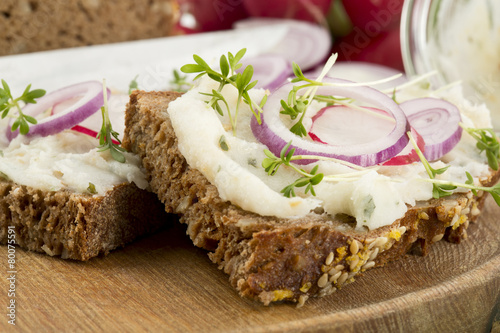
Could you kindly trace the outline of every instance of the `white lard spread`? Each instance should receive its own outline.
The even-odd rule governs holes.
[[[328,182],[324,180],[315,187],[316,197],[305,193],[300,189],[296,189],[296,197],[288,198],[279,192],[301,176],[283,165],[274,176],[269,176],[261,165],[265,157],[264,150],[268,148],[255,139],[250,128],[250,121],[253,115],[247,105],[242,102],[239,110],[236,136],[233,136],[227,115],[221,116],[204,102],[209,98],[199,93],[204,92],[208,93],[217,88],[217,83],[204,76],[197,86],[169,105],[168,112],[177,137],[180,150],[190,166],[200,171],[210,182],[216,186],[222,199],[229,201],[245,210],[265,216],[299,218],[311,213],[316,208],[321,207],[327,213],[333,216],[340,213],[351,215],[357,219],[357,229],[372,229],[391,224],[397,219],[403,217],[407,210],[407,204],[414,205],[416,201],[432,199],[432,184],[421,180],[429,177],[421,163],[394,167],[387,166],[367,173],[355,181],[347,182]],[[451,166],[440,178],[462,182],[466,180],[465,171],[469,171],[476,180],[488,175],[489,171],[485,157],[481,155],[475,147],[475,140],[465,133],[458,145],[442,159]],[[439,96],[455,104],[461,109],[463,122],[470,127],[491,127],[488,109],[483,106],[475,106],[462,99],[460,88],[454,88],[448,91],[441,92]],[[334,162],[322,161],[319,165],[319,171],[329,176],[353,171],[347,167]],[[222,92],[231,107],[234,115],[237,96],[237,90],[231,86],[226,86]],[[425,94],[429,92],[416,87],[399,94],[399,101]],[[258,103],[266,92],[262,90],[254,89],[250,91],[252,99]],[[311,106],[307,113],[311,118],[321,105]],[[221,148],[219,142],[223,135],[229,149],[226,151]],[[444,162],[438,161],[430,164],[435,168],[445,166]],[[312,121],[304,121],[310,125]]]
[[[16,183],[47,191],[55,191],[65,189],[79,193],[88,193],[89,183],[93,184],[98,195],[103,195],[117,185],[132,182],[142,189],[146,189],[148,184],[139,159],[136,155],[125,152],[126,163],[121,163],[114,160],[109,151],[98,152],[98,140],[92,137],[72,131],[64,131],[52,136],[34,138],[30,140],[20,135],[9,143],[5,139],[6,122],[0,122],[0,177],[6,177]],[[123,125],[116,124],[115,128],[123,128]],[[121,114],[123,112],[124,103],[121,107]],[[115,111],[110,110],[110,114]]]

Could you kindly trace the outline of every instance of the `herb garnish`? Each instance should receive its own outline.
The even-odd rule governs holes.
[[[94,184],[91,182],[89,182],[89,187],[88,185],[87,191],[91,194],[97,194],[97,191]]]
[[[219,102],[221,102],[227,111],[233,133],[233,135],[236,131],[236,126],[239,107],[242,101],[249,105],[259,124],[261,124],[261,119],[260,114],[262,111],[262,106],[254,102],[250,97],[248,92],[258,83],[255,81],[251,82],[253,74],[253,68],[250,64],[241,72],[235,72],[243,66],[240,62],[247,49],[242,49],[234,55],[229,51],[227,56],[223,55],[219,59],[220,72],[213,69],[198,55],[192,55],[196,64],[188,64],[181,67],[181,71],[185,73],[199,73],[195,78],[195,80],[205,75],[209,76],[210,78],[219,83],[217,90],[213,89],[211,93],[201,93],[212,98],[207,103],[223,117],[224,112]],[[233,116],[229,110],[228,104],[221,92],[228,83],[238,89],[238,95],[235,113]]]
[[[29,123],[33,124],[37,124],[37,120],[33,117],[23,113],[19,102],[36,104],[35,99],[39,98],[45,95],[46,91],[41,89],[31,90],[31,84],[28,85],[21,96],[16,98],[12,96],[10,88],[6,82],[2,78],[2,88],[0,88],[0,108],[1,118],[4,119],[9,113],[13,109],[17,110],[18,115],[11,128],[11,131],[15,131],[19,128],[20,134],[25,135],[29,132]]]
[[[125,163],[126,159],[122,153],[126,150],[118,145],[122,143],[121,142],[118,137],[119,133],[118,133],[112,129],[112,125],[109,117],[107,99],[107,91],[105,83],[105,80],[103,80],[103,90],[104,104],[101,108],[102,118],[103,116],[103,121],[101,129],[97,136],[99,140],[99,144],[98,148],[101,148],[97,151],[101,152],[105,151],[109,149],[112,157],[118,162]],[[113,137],[117,140],[119,144],[115,144],[113,141]]]
[[[294,189],[297,187],[306,187],[305,193],[311,192],[311,194],[315,196],[314,186],[319,184],[323,180],[332,182],[347,181],[353,181],[359,179],[359,177],[375,169],[373,168],[364,168],[354,164],[341,160],[322,156],[310,155],[294,155],[296,149],[291,147],[292,142],[291,141],[281,149],[279,158],[270,151],[265,148],[264,152],[267,157],[262,161],[262,166],[270,176],[274,176],[282,164],[289,167],[302,176],[292,183],[281,190],[285,197],[289,197],[296,196]],[[348,173],[336,175],[328,175],[326,176],[322,173],[318,173],[318,165],[314,166],[310,173],[291,164],[292,161],[301,160],[312,160],[310,159],[319,160],[334,161],[357,170],[351,173]]]
[[[372,82],[358,83],[351,82],[347,83],[338,83],[322,82],[323,79],[335,63],[337,59],[337,54],[333,54],[327,61],[320,75],[315,80],[305,77],[299,65],[293,63],[292,67],[295,77],[291,81],[292,83],[305,82],[301,85],[295,85],[289,93],[286,101],[281,99],[281,105],[283,109],[280,113],[290,116],[293,121],[300,115],[299,119],[289,130],[300,137],[307,136],[307,131],[303,123],[304,118],[308,107],[313,100],[325,102],[330,106],[336,103],[344,105],[352,105],[352,99],[348,98],[340,98],[332,96],[324,96],[322,95],[316,96],[316,92],[320,86],[355,86],[368,85],[390,81],[400,76],[399,74],[385,79]],[[298,92],[303,89],[307,89],[304,94],[298,97]]]
[[[173,76],[174,78],[169,82],[172,86],[172,90],[179,92],[186,92],[195,85],[192,84],[192,83],[187,80],[187,75],[182,76],[175,68],[173,71]]]
[[[323,179],[324,175],[321,173],[317,174],[318,166],[317,164],[310,173],[298,168],[290,163],[292,160],[295,152],[295,148],[290,148],[292,142],[291,141],[286,145],[284,146],[280,153],[280,157],[278,158],[268,150],[263,150],[267,157],[263,160],[262,165],[267,173],[272,176],[276,173],[281,165],[285,165],[290,167],[301,175],[303,175],[293,183],[287,186],[281,190],[285,197],[295,197],[296,195],[294,189],[296,187],[302,187],[306,186],[305,193],[311,192],[311,194],[315,196],[314,186],[320,183]]]
[[[220,148],[224,151],[229,151],[229,147],[227,143],[224,135],[222,135],[219,140],[219,144]]]
[[[500,144],[497,137],[495,133],[492,128],[484,129],[466,128],[462,123],[458,124],[477,141],[476,146],[481,152],[485,151],[488,160],[488,164],[492,170],[498,170],[499,166],[499,160]]]
[[[473,194],[477,194],[477,191],[484,191],[490,193],[497,204],[500,206],[500,183],[492,187],[476,186],[470,173],[466,172],[467,181],[464,183],[460,183],[451,181],[435,179],[436,175],[444,173],[448,168],[448,167],[437,169],[432,168],[427,160],[423,155],[410,132],[407,133],[407,134],[415,150],[426,170],[430,178],[421,180],[431,182],[433,185],[433,197],[437,199],[452,195],[454,190],[459,187],[472,190]]]
[[[129,88],[128,92],[129,96],[131,94],[133,90],[137,90],[138,88],[138,84],[137,80],[138,76],[137,74],[131,81],[129,84]]]

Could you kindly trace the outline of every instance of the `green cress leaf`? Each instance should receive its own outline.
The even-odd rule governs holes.
[[[280,157],[277,157],[270,151],[265,148],[264,153],[267,157],[262,161],[262,166],[268,174],[270,176],[275,175],[281,165],[283,164],[291,168],[302,175],[302,176],[281,190],[281,192],[286,197],[292,197],[296,196],[294,188],[298,187],[306,187],[305,193],[311,192],[311,194],[315,196],[314,186],[318,184],[323,180],[324,176],[322,173],[316,174],[319,167],[317,164],[308,174],[304,169],[299,169],[290,163],[294,159],[295,148],[291,148],[292,140],[284,146],[280,152]]]
[[[10,88],[5,80],[1,79],[3,80],[1,80],[3,89],[9,98],[13,98],[10,91]]]
[[[488,161],[488,165],[494,170],[498,170],[499,166],[500,150],[500,143],[494,131],[490,128],[484,129],[468,128],[461,124],[460,125],[463,129],[477,141],[476,146],[479,150],[481,152],[485,151]]]
[[[229,73],[230,69],[230,66],[227,59],[225,55],[222,55],[220,59],[220,65],[221,73],[222,75],[227,77]]]
[[[130,95],[132,92],[133,91],[138,89],[138,84],[137,80],[138,76],[137,74],[130,82],[129,85],[128,94]],[[177,71],[174,71],[174,76],[176,72]]]
[[[181,67],[181,71],[185,73],[198,73],[194,80],[198,79],[205,75],[220,84],[216,91],[221,93],[225,85],[230,84],[238,89],[238,97],[236,105],[236,111],[232,114],[222,94],[216,94],[212,91],[212,98],[206,103],[223,116],[224,112],[218,102],[222,100],[227,108],[227,112],[231,125],[233,133],[235,133],[237,121],[238,112],[241,101],[249,105],[259,124],[261,123],[260,111],[262,113],[262,106],[253,102],[248,93],[249,90],[255,87],[258,81],[251,82],[253,74],[253,67],[249,65],[244,69],[242,73],[235,73],[233,72],[241,67],[240,61],[246,52],[246,49],[241,49],[235,56],[229,51],[227,57],[223,54],[219,60],[220,73],[211,68],[202,58],[197,55],[192,55],[196,64],[188,64]]]
[[[42,97],[46,94],[46,91],[41,89],[37,89],[29,92],[24,100],[26,103],[30,103],[34,104],[36,103],[35,99]]]
[[[227,143],[224,135],[222,135],[219,140],[219,144],[220,148],[224,151],[229,151],[229,147]]]
[[[197,64],[203,68],[203,70],[209,70],[211,69],[209,65],[199,56],[195,54],[194,53],[193,58]]]
[[[181,71],[185,73],[194,73],[203,72],[204,70],[204,68],[199,65],[191,64],[186,64],[181,67]]]
[[[304,78],[303,72],[302,71],[298,64],[297,64],[294,62],[293,61],[292,68],[293,72],[297,79],[298,78]]]
[[[0,89],[0,111],[2,112],[1,117],[2,119],[6,117],[12,109],[17,110],[18,114],[16,119],[12,125],[11,130],[14,131],[19,128],[20,134],[25,135],[29,132],[29,123],[36,124],[37,120],[33,117],[24,114],[19,103],[21,101],[27,104],[36,104],[36,99],[45,95],[45,90],[39,89],[31,90],[31,84],[27,85],[21,96],[17,98],[13,98],[10,88],[5,80],[1,79],[2,89]]]
[[[246,48],[244,48],[237,52],[236,56],[234,56],[231,62],[231,68],[235,71],[242,67],[242,64],[239,63],[245,54],[246,52]]]
[[[91,194],[97,194],[97,191],[94,184],[90,182],[89,183],[89,187],[88,185],[87,191]]]
[[[101,112],[103,120],[102,124],[101,129],[97,135],[99,141],[98,152],[109,150],[111,155],[113,159],[121,163],[125,163],[126,159],[122,152],[127,151],[118,145],[122,143],[121,142],[118,137],[119,136],[118,132],[114,131],[110,120],[109,115],[107,103],[107,94],[105,82],[103,82],[103,88],[104,104],[101,108]],[[113,137],[117,140],[118,144],[113,143]]]

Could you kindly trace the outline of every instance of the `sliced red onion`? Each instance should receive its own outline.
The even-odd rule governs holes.
[[[35,117],[50,108],[69,100],[76,100],[69,105],[48,117],[40,120],[35,125],[31,125],[27,136],[46,136],[58,133],[62,131],[73,127],[99,110],[104,103],[103,94],[103,85],[98,81],[90,81],[73,85],[54,91],[37,100],[37,104],[28,104],[23,108],[23,112],[28,115]],[[10,130],[11,124],[6,132],[9,142],[18,135],[18,131],[13,132]]]
[[[294,62],[298,64],[304,72],[320,64],[327,58],[330,53],[332,44],[331,37],[327,29],[313,23],[302,21],[286,19],[262,18],[250,18],[235,23],[234,27],[238,29],[246,29],[252,27],[258,27],[267,25],[288,24],[288,30],[283,39],[270,50],[264,50],[264,52],[280,55],[287,59],[290,63]]]
[[[256,56],[242,59],[242,69],[249,65],[253,65],[254,72],[252,80],[259,80],[255,88],[260,88],[273,90],[285,82],[292,73],[292,67],[290,62],[282,56],[274,54],[264,54]]]
[[[399,154],[385,162],[381,165],[388,166],[396,166],[405,165],[420,161],[420,159],[412,144],[408,143],[407,145]],[[421,151],[425,153],[425,143],[423,137],[416,131],[414,127],[411,127],[411,133],[416,142],[418,147]]]
[[[424,156],[430,161],[437,160],[453,149],[460,140],[462,133],[462,129],[459,125],[461,118],[458,108],[454,105],[444,100],[433,98],[420,98],[407,101],[400,104],[410,123],[424,139],[425,143],[425,147]]]
[[[251,125],[254,136],[261,142],[266,145],[273,154],[279,156],[281,150],[288,142],[292,141],[291,148],[296,148],[296,155],[316,155],[340,159],[363,167],[375,165],[388,160],[402,151],[409,141],[405,134],[410,128],[405,115],[397,103],[386,95],[372,88],[364,86],[351,87],[347,86],[321,86],[317,91],[317,95],[331,95],[352,98],[357,101],[368,103],[372,106],[384,110],[395,120],[392,130],[386,135],[367,142],[337,145],[327,145],[310,141],[293,134],[283,123],[280,118],[281,99],[287,100],[288,93],[296,83],[286,83],[279,88],[270,95],[262,113],[262,125],[259,125],[256,119],[252,119]],[[324,82],[343,84],[349,84],[349,81],[337,79],[325,78]],[[296,161],[300,164],[312,163],[311,160]],[[354,127],[358,125],[354,121],[350,126]]]

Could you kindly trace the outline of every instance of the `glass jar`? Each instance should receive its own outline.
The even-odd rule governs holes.
[[[500,132],[500,0],[406,0],[402,11],[401,32],[401,40],[403,60],[407,75],[412,76],[437,71],[432,83],[441,86],[458,81],[462,81],[466,98],[475,103],[486,103],[491,112],[495,130]]]

